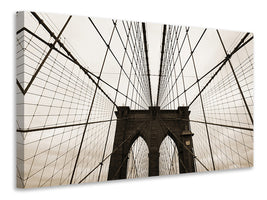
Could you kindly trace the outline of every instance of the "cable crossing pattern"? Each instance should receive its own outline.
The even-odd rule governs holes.
[[[29,12],[19,12],[16,17],[24,19],[24,25],[18,25],[16,34],[17,90],[17,186],[25,188],[84,183],[88,182],[107,181],[111,157],[119,148],[133,138],[125,138],[117,147],[113,147],[116,127],[118,120],[115,114],[119,106],[126,106],[133,110],[149,110],[150,107],[159,106],[161,110],[176,110],[182,106],[188,106],[190,111],[189,130],[194,134],[193,138],[194,150],[189,152],[195,159],[195,168],[197,172],[247,167],[253,167],[253,33],[233,32],[220,30],[168,25],[161,25],[158,33],[153,33],[153,26],[149,23],[102,19]],[[127,156],[123,158],[118,171],[127,162],[127,178],[147,177],[149,173],[149,152],[146,142],[139,136],[133,144]],[[178,150],[172,138],[168,136],[163,140],[159,150],[159,175],[179,174],[179,165],[183,166]],[[157,57],[151,57],[152,48],[150,44],[156,37],[160,47]],[[148,123],[144,120],[139,129],[146,129]],[[171,131],[170,127],[162,122],[160,126]],[[158,61],[158,66],[154,66],[153,60]]]

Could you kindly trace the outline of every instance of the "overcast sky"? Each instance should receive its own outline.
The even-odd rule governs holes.
[[[63,57],[52,51],[51,55],[27,93],[24,97],[25,105],[18,103],[17,109],[19,110],[17,120],[18,128],[27,129],[52,126],[56,124],[85,123],[94,88],[94,84],[89,81],[87,76],[75,65]],[[24,138],[25,148],[24,158],[25,162],[25,177],[31,177],[26,181],[27,187],[63,184],[67,184],[69,180],[61,177],[68,175],[73,167],[73,163],[81,136],[82,128],[75,129],[61,129],[18,134]],[[105,57],[106,46],[88,18],[84,17],[73,16],[63,33],[60,39],[84,67],[98,76]],[[253,156],[251,132],[248,137],[243,135],[247,132],[241,131],[238,136],[234,130],[210,127],[211,132],[217,161],[219,169],[236,167],[234,162],[229,159],[226,164],[221,161],[227,158],[226,154],[233,151],[239,152],[232,159],[239,159],[238,163],[242,166],[249,166],[244,158],[240,160],[239,154],[251,161]],[[235,85],[231,85],[229,91],[218,89],[214,91],[212,85],[208,91],[213,91],[212,95],[208,93],[202,97],[207,104],[208,119],[215,123],[223,123],[253,127],[241,113],[246,112],[240,98],[234,99],[235,109],[230,111],[232,104],[228,103],[230,97],[237,91]],[[21,53],[22,45],[27,50],[23,52],[25,56],[23,60],[18,53],[17,66],[17,79],[25,89],[32,76],[47,52],[49,48],[26,32],[24,42],[22,35],[18,35],[17,51]],[[77,171],[77,180],[82,178],[91,169],[98,164],[103,152],[103,148],[108,130],[108,123],[89,126],[90,134],[86,136],[85,146],[82,150],[81,163]],[[195,52],[194,57],[199,78],[226,57],[215,29],[208,29]],[[149,65],[151,77],[152,101],[156,102],[158,86],[163,24],[146,23]],[[104,120],[109,119],[112,112],[113,105],[106,99],[102,93],[98,92],[96,103],[90,121]],[[191,124],[194,132],[200,134],[195,134],[195,149],[201,159],[211,168],[210,161],[206,156],[210,154],[205,146],[203,150],[203,144],[207,142],[206,137],[205,127],[198,124]],[[109,51],[105,61],[102,78],[116,89],[120,67]],[[26,12],[24,16],[24,26],[49,43],[55,42],[30,13]],[[37,13],[57,36],[69,16],[65,15]],[[230,53],[245,33],[220,30],[227,51]],[[91,18],[107,43],[112,33],[113,25],[112,19]],[[233,57],[232,63],[239,70],[241,63],[253,55],[253,43],[249,43],[244,51],[239,52],[238,57]],[[123,55],[124,51],[118,34],[114,33],[110,46],[119,62],[123,62]],[[122,75],[119,90],[126,95],[128,79],[127,78],[130,74],[130,61],[125,59],[123,64],[126,74]],[[191,59],[183,74],[186,80],[185,84],[186,88],[196,81],[193,65]],[[194,48],[205,28],[190,27],[189,37]],[[217,82],[227,84],[232,77],[230,68],[227,64],[218,77]],[[198,101],[192,107],[191,119],[204,121],[200,105]],[[189,44],[186,39],[181,56],[181,64],[185,63],[190,54]],[[112,122],[106,155],[111,152],[116,123]],[[123,27],[131,24],[118,19],[117,26],[122,38],[126,43],[126,34]],[[189,102],[198,94],[198,88],[194,87],[186,94]],[[115,99],[115,92],[102,83],[101,86],[111,99]],[[248,87],[247,98],[252,113],[253,111],[253,100],[249,95],[252,86],[243,84]],[[214,107],[226,110],[228,114],[214,115]],[[124,105],[125,97],[119,94],[116,100],[117,105]],[[223,154],[219,149],[225,143],[230,146],[235,144],[234,150],[224,145],[226,150]],[[108,168],[108,159],[103,170],[103,176],[101,180],[105,180]],[[212,73],[200,82],[202,88],[212,75]],[[97,170],[88,181],[97,181]],[[178,83],[181,90],[175,94],[182,93],[182,80],[178,79]],[[222,101],[217,97],[223,90],[225,94]],[[185,99],[181,98],[179,105],[186,105]],[[184,36],[186,27],[182,27],[180,35]],[[244,75],[245,79],[249,81],[253,80],[253,76],[249,78]],[[82,163],[89,154],[89,162]],[[236,121],[232,117],[234,112],[238,117]],[[141,109],[132,105],[131,109]],[[178,41],[181,45],[183,36]],[[18,30],[23,26],[19,23]],[[24,117],[21,113],[24,107]],[[236,108],[240,105],[242,110]],[[181,67],[177,64],[177,70]],[[83,171],[84,167],[89,169]],[[178,51],[173,55],[177,56]]]

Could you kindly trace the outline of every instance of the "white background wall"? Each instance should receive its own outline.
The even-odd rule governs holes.
[[[266,199],[267,165],[266,159],[267,131],[263,128],[266,124],[266,93],[267,67],[266,63],[267,51],[267,27],[266,22],[267,18],[265,1],[229,0],[217,1],[213,0],[199,1],[185,0],[181,1],[175,0],[134,0],[130,1],[122,0],[76,0],[68,1],[44,0],[40,1],[34,0],[8,0],[2,0],[1,4],[0,21],[0,32],[1,36],[0,47],[1,68],[0,79],[1,102],[0,127],[0,199],[59,199],[113,199],[120,194],[128,199],[177,199],[181,198],[186,199]],[[205,173],[197,175],[188,175],[153,178],[131,181],[118,181],[110,183],[86,184],[80,185],[27,190],[20,190],[15,188],[15,89],[15,14],[17,10],[38,11],[122,19],[195,26],[253,32],[255,37],[255,88],[254,92],[255,114],[254,118],[255,124],[255,149],[254,153],[255,163],[252,169],[233,170],[221,172]]]

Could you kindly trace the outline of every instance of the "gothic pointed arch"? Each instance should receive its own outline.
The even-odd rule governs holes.
[[[168,135],[166,135],[161,144],[159,150],[160,155],[159,160],[159,175],[180,174],[179,173],[179,155],[177,146],[173,139]]]
[[[148,156],[149,152],[148,146],[143,137],[139,135],[135,140],[132,145],[129,151],[127,159],[127,173],[126,178],[132,178],[147,177],[148,175],[148,170],[149,160]]]
[[[165,137],[168,135],[168,139],[173,141],[171,144],[177,147],[174,151],[179,153],[179,173],[193,172],[195,171],[194,164],[194,157],[191,151],[193,147],[192,144],[192,134],[183,135],[183,132],[189,124],[188,118],[189,116],[188,107],[181,107],[177,110],[162,110],[158,107],[150,107],[149,110],[130,110],[129,107],[124,106],[118,107],[118,111],[115,112],[118,119],[117,122],[112,154],[110,160],[108,180],[124,179],[128,177],[141,176],[159,176],[159,168],[160,146]],[[136,146],[136,141],[143,144],[146,148],[144,148],[145,156],[144,155],[145,161],[138,160],[138,151],[134,150]],[[136,164],[142,164],[143,162],[145,171],[140,171]],[[131,174],[130,168],[135,171]],[[172,169],[174,174],[178,171]]]

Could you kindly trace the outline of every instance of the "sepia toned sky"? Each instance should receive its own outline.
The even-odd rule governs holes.
[[[24,98],[25,106],[19,101],[17,105],[18,112],[17,123],[19,129],[30,129],[48,127],[73,123],[85,123],[95,87],[89,80],[87,76],[75,65],[53,51]],[[24,154],[19,160],[20,165],[24,165],[25,187],[36,187],[63,184],[68,184],[82,135],[83,127],[76,127],[33,132],[17,133],[20,140],[25,144],[18,144],[20,150],[24,147]],[[100,77],[115,88],[117,84],[120,68],[109,51],[105,57],[106,45],[90,22],[87,17],[73,16],[63,33],[60,39],[86,69],[98,76],[104,59],[104,68]],[[203,94],[203,98],[207,103],[207,120],[213,123],[224,123],[230,125],[252,127],[244,113],[244,107],[239,95],[237,99],[231,95],[237,91],[237,86],[230,83],[232,76],[230,67],[228,63],[219,75],[218,82],[228,85],[228,89],[218,89],[210,88],[210,93]],[[237,132],[231,129],[216,128],[209,126],[214,149],[215,159],[217,169],[247,167],[251,166],[248,160],[253,162],[253,139],[251,134],[244,131]],[[107,139],[107,150],[103,156],[107,156],[112,151],[116,122],[89,125],[75,176],[77,181],[83,177],[101,161],[104,145]],[[24,47],[24,60],[17,59],[17,65],[24,63],[24,67],[17,67],[17,78],[24,88],[29,84],[31,77],[48,51],[48,47],[28,34],[25,34],[26,40],[19,36],[17,49]],[[201,77],[226,57],[215,29],[208,29],[194,53],[194,58],[197,68],[198,76]],[[148,54],[153,105],[156,102],[159,76],[163,24],[146,23],[148,47]],[[208,149],[203,146],[207,143],[204,125],[191,123],[191,129],[195,134],[194,138],[195,152],[199,159],[211,167]],[[108,120],[111,115],[115,120],[113,106],[102,93],[98,91],[92,112],[90,121]],[[18,30],[23,26],[35,33],[49,43],[55,42],[51,37],[29,12],[24,12],[24,26],[18,25]],[[37,13],[57,36],[69,16],[65,15]],[[223,30],[219,31],[229,54],[233,50],[245,33]],[[105,40],[109,41],[113,26],[112,19],[92,18]],[[248,59],[248,55],[253,56],[253,41],[246,46],[246,51],[241,51],[238,56],[231,59],[232,63],[238,70],[244,60]],[[114,33],[110,46],[118,60],[122,62],[124,50],[118,34]],[[192,59],[183,73],[186,88],[196,81]],[[205,28],[190,27],[189,35],[192,47],[196,45]],[[197,120],[204,121],[199,100],[191,107],[191,120]],[[190,49],[186,40],[181,56],[181,61],[183,65],[190,54]],[[127,75],[122,75],[119,90],[125,95],[127,88]],[[115,99],[115,92],[104,84],[99,84],[111,99]],[[194,87],[186,94],[189,102],[198,94],[198,88]],[[118,19],[117,24],[118,31],[122,33],[122,40],[127,41],[122,21]],[[109,159],[104,164],[100,181],[104,181],[107,176],[108,165]],[[87,182],[97,181],[99,168],[88,177]],[[124,95],[117,95],[116,104],[120,106],[125,105],[125,99]],[[124,64],[126,73],[130,76],[130,61],[126,60]],[[200,87],[204,86],[213,74],[212,73],[200,82]],[[253,114],[253,98],[248,97],[249,105]],[[186,105],[185,99],[181,98],[179,105]],[[215,108],[226,111],[221,116],[218,110],[214,112]],[[185,35],[186,30],[184,26],[181,30],[181,35]],[[182,89],[182,80],[178,79],[178,84]],[[224,161],[229,156],[226,154],[232,154],[231,159]],[[218,98],[219,92],[223,96],[222,100]],[[253,74],[247,81],[253,80]],[[204,171],[199,164],[199,171]],[[183,37],[178,40],[181,45]],[[133,106],[130,109],[141,109]],[[235,113],[238,119],[234,119]],[[223,152],[223,148],[227,150]]]

